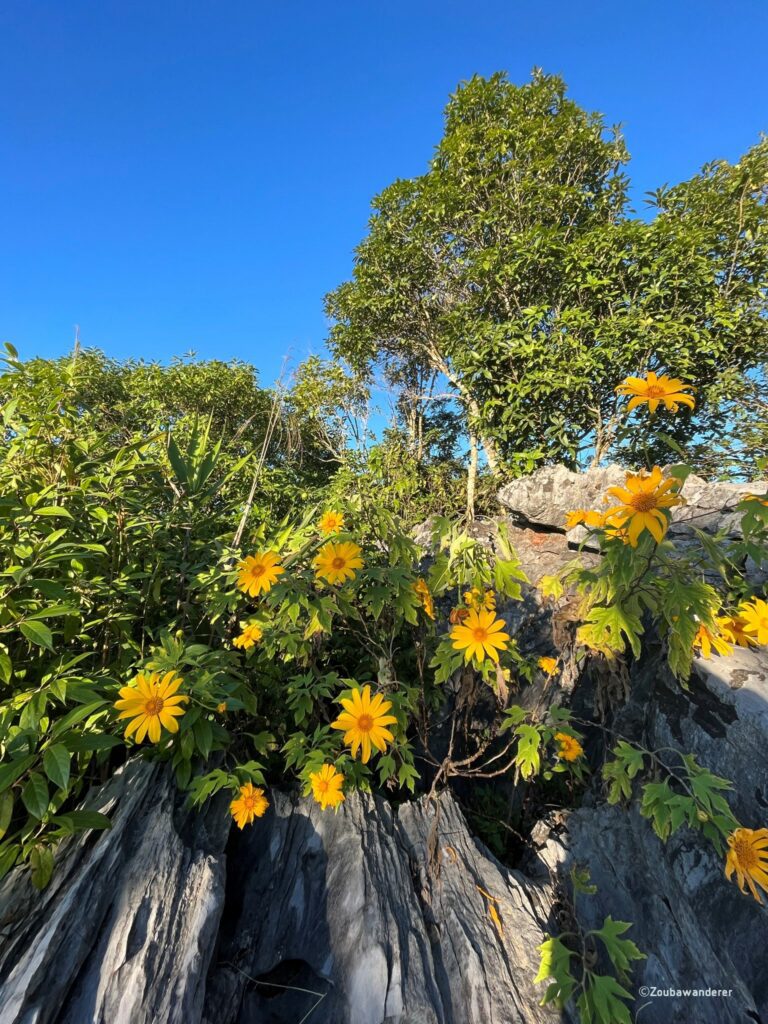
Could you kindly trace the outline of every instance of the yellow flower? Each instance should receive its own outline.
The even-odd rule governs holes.
[[[241,590],[252,597],[256,597],[262,592],[267,593],[285,570],[279,563],[277,551],[258,552],[255,556],[249,556],[239,563],[237,585]]]
[[[341,531],[344,526],[344,518],[342,514],[335,511],[329,510],[322,515],[318,524],[320,532],[326,535],[332,535]]]
[[[498,651],[507,650],[507,641],[511,638],[503,630],[507,624],[501,619],[496,619],[493,611],[485,609],[479,610],[472,608],[463,622],[456,624],[450,634],[454,649],[465,651],[465,662],[469,662],[474,656],[479,662],[488,657],[495,662],[499,661]]]
[[[628,405],[628,412],[644,402],[648,402],[650,413],[654,413],[662,401],[667,409],[673,413],[677,412],[679,403],[694,409],[695,401],[691,395],[684,392],[692,387],[678,379],[669,377],[665,374],[658,376],[651,370],[645,379],[636,377],[628,377],[615,389],[618,394],[633,396]]]
[[[598,511],[578,509],[567,513],[565,525],[567,530],[571,530],[578,525],[583,524],[590,528],[599,528],[605,526],[606,516]]]
[[[227,702],[222,702],[217,705],[216,710],[219,713],[226,713],[227,709]]]
[[[740,616],[745,621],[744,632],[748,634],[759,644],[768,644],[768,603],[764,600],[755,598],[751,603],[743,603],[740,607]]]
[[[612,487],[608,488],[608,495],[616,498],[622,503],[610,509],[605,513],[606,520],[610,516],[614,527],[619,528],[628,522],[628,537],[630,545],[636,548],[640,534],[647,529],[657,542],[661,542],[668,526],[668,522],[664,510],[681,503],[683,499],[676,494],[668,492],[677,488],[680,482],[671,476],[664,481],[660,467],[655,467],[651,473],[626,474],[626,488]]]
[[[754,501],[768,507],[768,494],[760,495],[749,493],[742,496],[740,500],[741,502]]]
[[[233,641],[233,646],[246,650],[253,648],[262,638],[263,632],[259,625],[255,623],[250,623],[245,626],[240,634]]]
[[[131,719],[125,731],[126,739],[135,733],[135,740],[140,743],[148,735],[151,742],[155,743],[160,740],[162,727],[173,733],[178,732],[179,724],[176,719],[186,711],[180,704],[189,700],[188,696],[176,693],[183,681],[175,672],[169,671],[162,676],[157,672],[150,673],[140,672],[131,685],[121,688],[119,692],[122,699],[115,702],[115,709],[122,709],[118,719]]]
[[[362,690],[356,688],[352,692],[352,698],[343,698],[341,702],[345,709],[331,725],[332,728],[344,731],[344,743],[350,746],[352,757],[356,757],[358,749],[362,746],[362,762],[367,763],[370,758],[372,745],[380,752],[385,752],[387,742],[393,741],[393,734],[385,727],[398,721],[395,717],[386,713],[393,707],[380,693],[371,698],[370,693],[370,686],[366,685]]]
[[[469,607],[479,611],[483,609],[490,610],[495,610],[496,606],[496,598],[495,593],[491,590],[482,591],[479,587],[474,587],[463,594],[464,603]]]
[[[543,670],[548,675],[553,675],[557,670],[557,659],[543,656],[539,658],[537,663],[539,668]]]
[[[356,570],[362,568],[361,548],[353,542],[328,542],[319,551],[313,562],[317,577],[325,580],[330,584],[343,583],[355,576]]]
[[[421,605],[428,618],[435,619],[434,602],[426,582],[423,578],[419,578],[413,585],[413,589],[420,599]]]
[[[748,634],[745,629],[747,622],[742,616],[735,614],[736,615],[718,617],[716,620],[718,626],[723,634],[727,637],[729,641],[742,647],[749,647],[757,643],[756,639]]]
[[[736,828],[727,839],[729,850],[726,857],[725,873],[727,880],[736,872],[738,886],[741,892],[745,892],[744,883],[748,885],[753,897],[757,902],[763,903],[755,886],[755,882],[768,894],[768,829],[764,828],[755,830],[744,828]]]
[[[724,636],[719,633],[715,633],[703,624],[700,624],[694,639],[693,644],[694,648],[700,648],[704,658],[710,658],[713,648],[719,655],[728,655],[732,653],[733,647]]]
[[[336,808],[344,801],[345,797],[342,788],[344,781],[344,775],[336,770],[332,764],[324,764],[319,771],[309,775],[314,797],[324,811],[329,806]]]
[[[230,802],[230,811],[238,827],[242,829],[248,824],[252,823],[255,818],[263,816],[269,806],[269,800],[265,797],[263,788],[255,787],[249,782],[240,787],[239,796]]]
[[[584,754],[582,746],[576,738],[568,734],[562,732],[558,732],[553,736],[558,745],[558,756],[562,759],[571,762],[575,761]]]

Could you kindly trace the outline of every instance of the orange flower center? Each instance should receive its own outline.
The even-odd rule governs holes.
[[[357,727],[360,732],[370,732],[373,726],[373,717],[369,714],[361,714],[357,721]]]
[[[487,630],[483,627],[478,626],[473,630],[473,634],[474,638],[477,642],[483,642],[488,639],[488,634]]]
[[[265,570],[265,565],[258,563],[252,567],[251,571],[253,576],[258,578],[264,574]]]
[[[320,793],[326,793],[329,788],[329,784],[327,780],[323,779],[318,779],[316,783],[318,789]]]
[[[331,567],[336,570],[340,570],[343,569],[346,563],[345,559],[341,556],[337,555],[331,563]]]
[[[639,493],[633,495],[629,504],[638,512],[644,513],[657,508],[657,503],[656,496],[652,493]]]
[[[145,714],[151,716],[159,715],[163,708],[164,704],[163,700],[158,697],[154,697],[147,700],[144,707]]]
[[[651,385],[647,386],[646,393],[649,398],[655,398],[664,396],[665,392],[663,388],[657,385]]]
[[[757,855],[748,837],[737,835],[730,837],[729,841],[741,870],[748,872],[759,866]]]
[[[254,810],[256,805],[256,798],[253,796],[246,796],[242,797],[244,809],[249,812]]]

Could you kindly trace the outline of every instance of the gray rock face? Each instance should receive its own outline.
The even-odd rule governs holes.
[[[606,915],[634,923],[630,936],[649,957],[634,968],[634,989],[731,989],[728,996],[638,998],[635,1009],[638,1024],[645,1020],[658,1024],[722,1024],[764,1020],[768,1004],[768,977],[764,969],[768,911],[724,879],[724,863],[707,840],[684,828],[663,844],[636,810],[604,805],[595,790],[584,807],[568,815],[567,828],[555,836],[543,830],[538,837],[539,855],[547,870],[561,874],[573,864],[588,866],[598,894],[578,897],[577,914],[583,928],[599,927]],[[650,749],[692,751],[703,766],[735,782],[729,801],[739,820],[749,828],[765,827],[768,815],[768,651],[737,649],[731,657],[697,658],[687,694],[671,676],[657,653],[633,670],[631,700],[615,715],[613,736],[633,740]]]
[[[552,1016],[540,1008],[532,981],[538,965],[537,947],[544,939],[552,897],[550,885],[502,867],[468,832],[463,817],[447,793],[437,805],[405,804],[397,814],[382,800],[354,793],[336,814],[322,811],[313,801],[274,792],[268,815],[234,837],[223,855],[230,821],[225,801],[195,819],[181,815],[168,776],[159,768],[133,761],[119,772],[92,805],[114,814],[111,832],[70,845],[49,889],[38,895],[17,871],[7,877],[0,893],[3,943],[0,961],[0,1021],[4,1024],[267,1024],[295,1024],[300,1020],[338,1024],[542,1024]]]
[[[177,800],[171,780],[157,768],[135,760],[119,770],[89,806],[113,815],[113,828],[104,834],[87,833],[69,846],[45,892],[35,892],[26,874],[15,871],[4,879],[0,892],[0,1016],[1,1024],[96,1024],[154,1024],[161,1021],[193,1021],[200,1018],[205,982],[223,903],[224,867],[222,852],[229,824],[222,815],[201,815],[187,821],[189,836],[183,840],[174,819]]]
[[[555,529],[563,531],[566,515],[569,511],[577,509],[603,509],[603,496],[609,486],[623,486],[627,471],[616,465],[591,469],[584,473],[575,473],[563,466],[544,466],[529,476],[510,481],[499,490],[498,499],[501,505],[510,511],[520,524]]]
[[[236,838],[230,850],[229,913],[225,915],[217,961],[210,975],[203,1019],[208,1024],[295,1023],[315,1005],[311,1020],[356,1024],[391,1022],[474,1024],[489,1021],[530,1023],[552,1019],[540,1008],[532,982],[551,900],[551,888],[502,867],[470,834],[451,797],[441,797],[437,822],[434,808],[421,802],[403,805],[396,814],[381,800],[354,794],[337,812],[322,812],[314,802],[277,793],[268,816]],[[493,899],[499,920],[498,928],[488,911]]]
[[[510,512],[519,525],[528,525],[564,531],[567,512],[577,509],[605,509],[604,495],[610,486],[624,486],[627,470],[616,465],[592,468],[583,473],[575,473],[559,465],[542,467],[530,476],[511,481],[503,486],[498,493],[499,503]],[[732,536],[739,535],[739,516],[734,511],[736,504],[747,493],[765,491],[765,482],[743,483],[711,482],[692,474],[687,477],[680,492],[686,503],[673,509],[670,536],[690,537],[694,526],[711,534],[721,530]],[[580,527],[568,532],[569,539],[578,542],[586,533]]]

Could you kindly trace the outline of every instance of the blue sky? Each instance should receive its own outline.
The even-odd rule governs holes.
[[[323,294],[350,275],[353,247],[363,235],[372,196],[396,178],[421,174],[439,138],[444,101],[461,79],[505,68],[514,81],[524,81],[535,64],[564,76],[576,101],[624,124],[635,194],[691,175],[710,158],[736,159],[768,126],[768,107],[759,41],[765,26],[764,2],[663,2],[420,2],[226,2],[2,0],[0,21],[0,340],[11,340],[24,356],[61,354],[70,349],[76,322],[83,342],[116,357],[170,358],[193,348],[201,357],[243,358],[259,366],[265,383],[275,379],[286,355],[293,364],[324,347]]]

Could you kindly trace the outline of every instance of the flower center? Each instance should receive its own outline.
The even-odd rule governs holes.
[[[732,844],[738,863],[742,869],[748,872],[757,866],[757,858],[754,850],[749,840],[743,837],[736,837],[732,840]]]
[[[263,575],[265,571],[265,566],[262,564],[257,564],[252,567],[252,575],[257,578]]]
[[[144,707],[145,714],[151,716],[159,715],[163,708],[164,704],[163,700],[158,697],[154,697],[147,700]]]
[[[317,787],[320,793],[324,793],[328,791],[329,785],[328,781],[323,779],[319,779],[317,783]]]
[[[647,512],[657,507],[656,496],[652,493],[641,493],[633,495],[630,504],[637,512]]]
[[[336,556],[331,563],[331,567],[336,570],[343,569],[346,563],[344,558],[340,556]]]
[[[255,809],[255,805],[256,801],[254,796],[243,796],[243,804],[244,808],[248,811],[252,811]]]
[[[488,636],[487,630],[482,627],[476,627],[473,631],[473,635],[476,641],[481,642],[485,641]]]
[[[647,387],[647,396],[650,398],[654,398],[664,396],[665,392],[663,388],[657,385],[651,385]]]
[[[357,723],[358,730],[364,732],[370,732],[373,726],[373,719],[371,715],[367,714],[364,714],[359,716]]]

